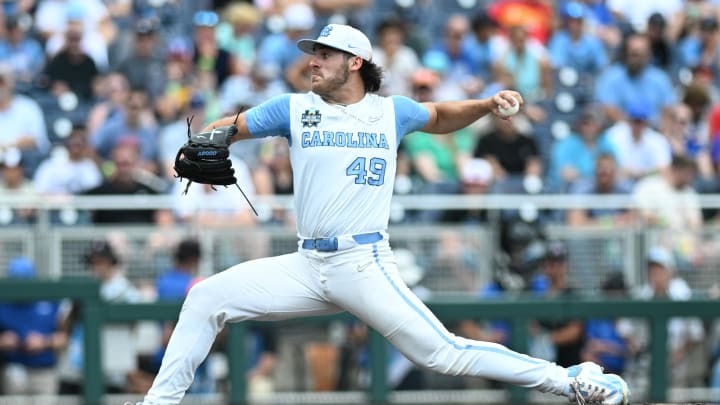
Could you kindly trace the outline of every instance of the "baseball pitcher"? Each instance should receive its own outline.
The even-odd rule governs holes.
[[[524,103],[520,94],[507,89],[487,99],[420,103],[402,96],[382,97],[375,94],[381,84],[381,70],[372,61],[372,46],[365,34],[349,26],[332,24],[325,26],[317,38],[298,41],[298,47],[310,55],[311,92],[278,96],[248,110],[210,123],[200,134],[191,135],[188,144],[178,153],[176,168],[179,177],[195,182],[230,186],[235,181],[227,150],[229,144],[245,139],[272,136],[287,138],[293,170],[298,242],[298,252],[240,263],[195,285],[187,296],[159,372],[143,403],[147,405],[178,405],[192,381],[195,368],[205,359],[218,332],[229,322],[252,320],[270,321],[348,311],[380,333],[410,360],[422,367],[450,375],[483,377],[564,396],[579,403],[626,404],[630,393],[626,384],[618,375],[606,374],[593,362],[566,368],[510,350],[498,344],[470,340],[451,334],[401,280],[386,231],[396,169],[396,151],[403,136],[416,130],[447,135],[491,113],[510,120],[508,113]]]

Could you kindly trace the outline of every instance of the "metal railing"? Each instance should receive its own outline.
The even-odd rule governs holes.
[[[0,235],[0,275],[11,255],[24,255],[35,259],[38,268],[50,277],[84,274],[86,270],[81,258],[82,250],[90,239],[120,233],[135,243],[133,252],[142,251],[141,240],[152,234],[174,235],[191,233],[199,236],[206,254],[201,265],[201,274],[211,274],[261,251],[247,247],[243,252],[242,242],[228,248],[230,242],[249,238],[257,244],[259,235],[266,236],[272,245],[265,248],[268,254],[285,253],[294,250],[295,238],[294,231],[286,227],[261,223],[255,227],[226,229],[216,232],[212,229],[185,224],[167,228],[129,226],[60,226],[52,222],[52,213],[61,210],[148,209],[171,209],[177,196],[52,196],[32,197],[0,194],[0,209],[37,209],[37,222],[32,225],[5,227]],[[577,268],[571,276],[573,284],[595,288],[603,276],[612,271],[623,271],[631,286],[644,281],[644,264],[642,258],[653,231],[639,223],[621,226],[568,226],[561,223],[546,225],[547,235],[552,239],[565,239],[571,241],[571,268]],[[493,213],[511,210],[523,210],[531,206],[538,210],[565,210],[573,208],[631,208],[636,205],[630,195],[396,195],[392,203],[396,211],[486,209]],[[491,255],[498,249],[499,225],[491,220],[487,223],[469,226],[465,225],[429,224],[422,228],[417,224],[391,223],[391,237],[394,242],[418,241],[419,235],[440,235],[443,230],[458,232],[467,242],[472,238],[478,242],[468,242],[468,249],[474,249],[480,261],[477,267],[476,281],[482,282],[488,279]],[[165,251],[144,252],[157,257],[141,257],[134,254],[129,267],[131,277],[155,276],[168,261],[168,246]],[[720,263],[720,248],[711,250],[708,262],[702,263],[698,271],[686,275],[691,286],[706,286],[717,276],[716,264]],[[257,196],[254,201],[260,212],[275,209],[292,209],[292,198],[288,196]],[[701,208],[720,208],[720,195],[700,195]],[[717,233],[717,225],[708,225],[701,233],[701,239],[714,243]]]
[[[579,195],[557,194],[476,194],[468,195],[446,194],[415,194],[411,195],[394,195],[393,202],[408,209],[421,210],[445,210],[486,209],[492,210],[519,209],[531,204],[540,209],[552,209],[565,210],[575,208],[634,208],[636,203],[632,196],[627,194],[595,194]],[[42,210],[57,210],[71,208],[84,210],[93,209],[140,209],[173,208],[177,198],[183,198],[183,196],[166,195],[116,195],[94,196],[70,195],[35,196],[4,194],[0,196],[0,207],[37,209]],[[253,204],[276,209],[293,209],[293,196],[280,195],[276,196],[253,196]],[[701,208],[720,208],[720,194],[703,194],[697,197]]]
[[[5,229],[0,234],[0,278],[7,264],[14,256],[26,256],[32,258],[38,269],[38,275],[43,278],[84,276],[90,274],[83,257],[95,239],[112,239],[116,246],[127,276],[134,282],[149,283],[172,266],[172,252],[177,241],[186,236],[196,237],[201,242],[202,252],[199,276],[207,276],[245,260],[293,252],[296,248],[297,240],[294,231],[285,227],[267,226],[226,230],[210,229],[195,229],[179,226],[160,228],[152,226],[100,226],[54,227],[41,231],[35,228]],[[411,225],[397,224],[389,227],[393,248],[409,249],[414,254],[417,262],[425,271],[424,285],[434,291],[444,293],[475,294],[498,271],[492,259],[497,250],[498,230],[490,224],[469,226],[457,225]],[[562,239],[569,245],[570,284],[580,290],[589,291],[597,290],[606,276],[614,272],[623,272],[628,285],[635,286],[645,281],[645,263],[642,259],[654,231],[632,226],[614,227],[575,227],[563,225],[552,225],[545,228],[546,235],[551,240]],[[702,263],[696,264],[694,270],[680,273],[692,288],[704,289],[719,281],[717,267],[720,262],[720,249],[710,249]],[[467,263],[452,263],[442,259],[443,244],[454,239],[462,250]],[[716,244],[717,227],[706,227],[700,232],[708,245]],[[160,238],[164,242],[154,245]]]

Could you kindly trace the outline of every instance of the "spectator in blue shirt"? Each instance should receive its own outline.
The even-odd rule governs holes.
[[[628,344],[625,340],[619,333],[614,319],[589,319],[585,326],[585,332],[586,340],[582,355],[582,361],[592,361],[602,366],[605,372],[621,375],[625,369],[625,364],[629,349]],[[618,298],[626,295],[626,290],[622,272],[609,275],[603,283],[602,288],[603,294],[607,297],[613,297]]]
[[[595,171],[592,179],[577,182],[570,191],[571,195],[588,196],[608,194],[630,194],[632,190],[632,183],[620,179],[617,162],[614,156],[609,154],[600,154],[595,163]],[[593,208],[589,209],[575,208],[568,211],[567,216],[567,224],[575,226],[580,226],[594,224],[628,224],[632,222],[633,217],[630,210],[618,208]]]
[[[478,66],[475,65],[476,59],[473,53],[467,46],[467,41],[469,41],[470,27],[470,21],[465,15],[457,14],[449,17],[445,25],[442,39],[438,39],[422,56],[423,63],[427,65],[426,60],[434,53],[438,52],[446,56],[449,62],[444,74],[446,80],[458,85],[464,92],[467,96],[472,96],[478,93],[481,89],[482,84],[476,75]]]
[[[700,20],[698,32],[688,36],[681,40],[677,46],[678,50],[679,65],[694,70],[704,70],[709,72],[713,77],[716,84],[720,83],[720,37],[718,36],[719,24],[715,17],[706,17]]]
[[[497,35],[498,28],[498,24],[486,11],[482,11],[474,16],[471,22],[472,37],[468,38],[463,45],[467,52],[472,55],[473,61],[472,63],[473,73],[480,77],[485,83],[490,83],[493,78],[493,67],[503,48],[507,46],[507,41],[503,38]]]
[[[149,105],[149,96],[146,89],[136,88],[131,90],[125,102],[124,110],[106,121],[96,132],[90,135],[90,142],[102,161],[111,159],[113,151],[124,140],[133,139],[140,147],[142,161],[140,166],[154,173],[157,171],[157,126],[152,117],[152,111]]]
[[[60,330],[60,303],[52,301],[34,301],[30,302],[6,302],[0,303],[0,337],[0,352],[3,356],[6,364],[2,380],[6,395],[53,395],[57,393],[59,385],[56,351],[65,346],[67,342],[67,335]],[[25,257],[17,257],[8,263],[8,276],[12,278],[35,278],[35,268],[33,263]]]
[[[40,43],[33,38],[26,35],[26,30],[20,24],[17,18],[13,16],[7,16],[5,20],[6,35],[0,41],[0,61],[10,65],[15,76],[16,86],[20,91],[25,91],[29,90],[34,80],[43,69],[45,64],[45,53]]]
[[[584,0],[586,29],[591,34],[599,38],[606,48],[612,53],[616,51],[622,39],[622,33],[612,12],[608,7],[605,0]]]
[[[596,158],[602,154],[614,154],[614,147],[608,140],[603,132],[603,118],[598,108],[592,105],[585,108],[575,123],[575,130],[569,136],[555,142],[552,148],[550,166],[550,181],[558,191],[566,191],[579,181],[591,179],[594,173]]]
[[[486,341],[495,342],[507,346],[511,345],[510,336],[512,329],[512,325],[507,320],[501,319],[490,319],[483,325],[475,325],[477,329],[475,333],[468,333],[465,335],[474,338],[480,338]],[[494,277],[487,285],[483,286],[478,295],[479,299],[487,300],[498,299],[502,298],[507,289],[499,277]],[[464,328],[463,332],[471,332]],[[467,329],[467,325],[463,325]]]
[[[176,247],[173,257],[174,265],[172,269],[158,277],[156,281],[157,296],[158,300],[163,301],[173,300],[182,301],[193,285],[202,279],[197,275],[202,253],[201,247],[197,239],[188,238],[181,241]],[[251,362],[253,366],[249,373],[249,390],[259,389],[255,385],[263,382],[272,384],[271,378],[275,363],[276,339],[273,328],[252,328],[251,333]],[[148,389],[154,375],[159,368],[174,324],[166,323],[163,329],[163,343],[154,355],[149,369],[141,370],[132,373],[130,378],[131,384],[137,392],[144,392]],[[207,363],[203,363],[196,372],[195,379],[190,389],[191,393],[206,393],[215,391],[215,379],[209,372]]]
[[[640,34],[633,34],[627,38],[622,61],[605,69],[596,82],[595,96],[597,101],[602,105],[607,115],[612,122],[617,122],[626,118],[625,112],[631,105],[640,103],[645,105],[649,110],[649,120],[653,125],[657,123],[663,110],[677,102],[677,97],[668,73],[650,64],[650,45],[647,37]]]
[[[576,364],[580,362],[582,348],[585,342],[584,329],[584,321],[580,319],[542,319],[530,324],[531,337],[530,344],[530,352],[560,365]],[[570,284],[569,280],[570,268],[569,251],[566,244],[560,241],[547,241],[545,248],[545,253],[540,272],[530,280],[529,290],[539,297],[551,299],[573,299],[577,297],[577,292]]]
[[[584,20],[586,11],[583,5],[578,2],[569,2],[564,6],[562,11],[564,27],[553,34],[548,45],[552,68],[571,67],[577,71],[592,75],[598,74],[608,63],[608,57],[606,49],[599,38],[585,32],[584,27]]]
[[[171,301],[182,302],[193,284],[200,280],[197,276],[198,269],[202,253],[199,242],[191,238],[185,238],[176,247],[173,254],[173,267],[168,271],[160,275],[156,281],[157,301]],[[129,390],[135,392],[144,392],[148,389],[160,366],[171,334],[175,326],[173,322],[167,322],[162,325],[162,342],[147,363],[142,365],[139,369],[130,372],[128,376]],[[195,393],[206,393],[215,391],[215,379],[208,374],[207,363],[203,363],[196,372],[194,381],[188,392]]]
[[[174,254],[174,267],[157,278],[156,283],[157,296],[159,300],[183,300],[190,285],[197,275],[198,268],[200,261],[201,252],[199,243],[193,239],[185,239],[178,244]]]
[[[284,72],[303,58],[303,53],[294,45],[299,39],[305,37],[315,27],[315,14],[311,7],[303,3],[298,3],[287,6],[283,11],[284,31],[270,34],[262,39],[259,46],[257,56],[257,61],[260,67],[264,71],[269,72],[277,76],[284,76]],[[286,85],[290,86],[289,81]]]

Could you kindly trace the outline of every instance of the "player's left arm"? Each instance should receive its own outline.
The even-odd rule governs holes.
[[[236,125],[237,131],[234,136],[230,139],[230,143],[244,139],[249,139],[276,135],[280,136],[289,137],[289,110],[290,94],[282,94],[274,97],[262,103],[247,110],[224,117],[218,119],[206,125],[201,132],[209,132],[214,128],[218,128],[232,125]]]
[[[516,102],[522,107],[523,101],[522,96],[518,92],[511,90],[503,90],[490,97],[479,99],[437,102],[427,102],[422,104],[427,108],[429,114],[428,121],[421,131],[426,132],[440,134],[452,133],[471,124],[486,115],[491,113],[505,119],[509,118],[500,113],[499,109],[504,108],[508,108]]]
[[[211,122],[204,127],[200,132],[209,132],[216,128],[234,125],[237,127],[237,133],[230,139],[231,143],[242,139],[248,139],[252,137],[247,127],[246,112],[241,112],[235,114],[223,117]]]

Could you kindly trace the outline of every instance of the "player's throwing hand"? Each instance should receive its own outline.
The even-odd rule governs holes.
[[[517,91],[509,90],[504,90],[497,93],[491,98],[493,105],[492,111],[495,115],[504,119],[508,119],[519,111],[524,102],[522,96]]]

